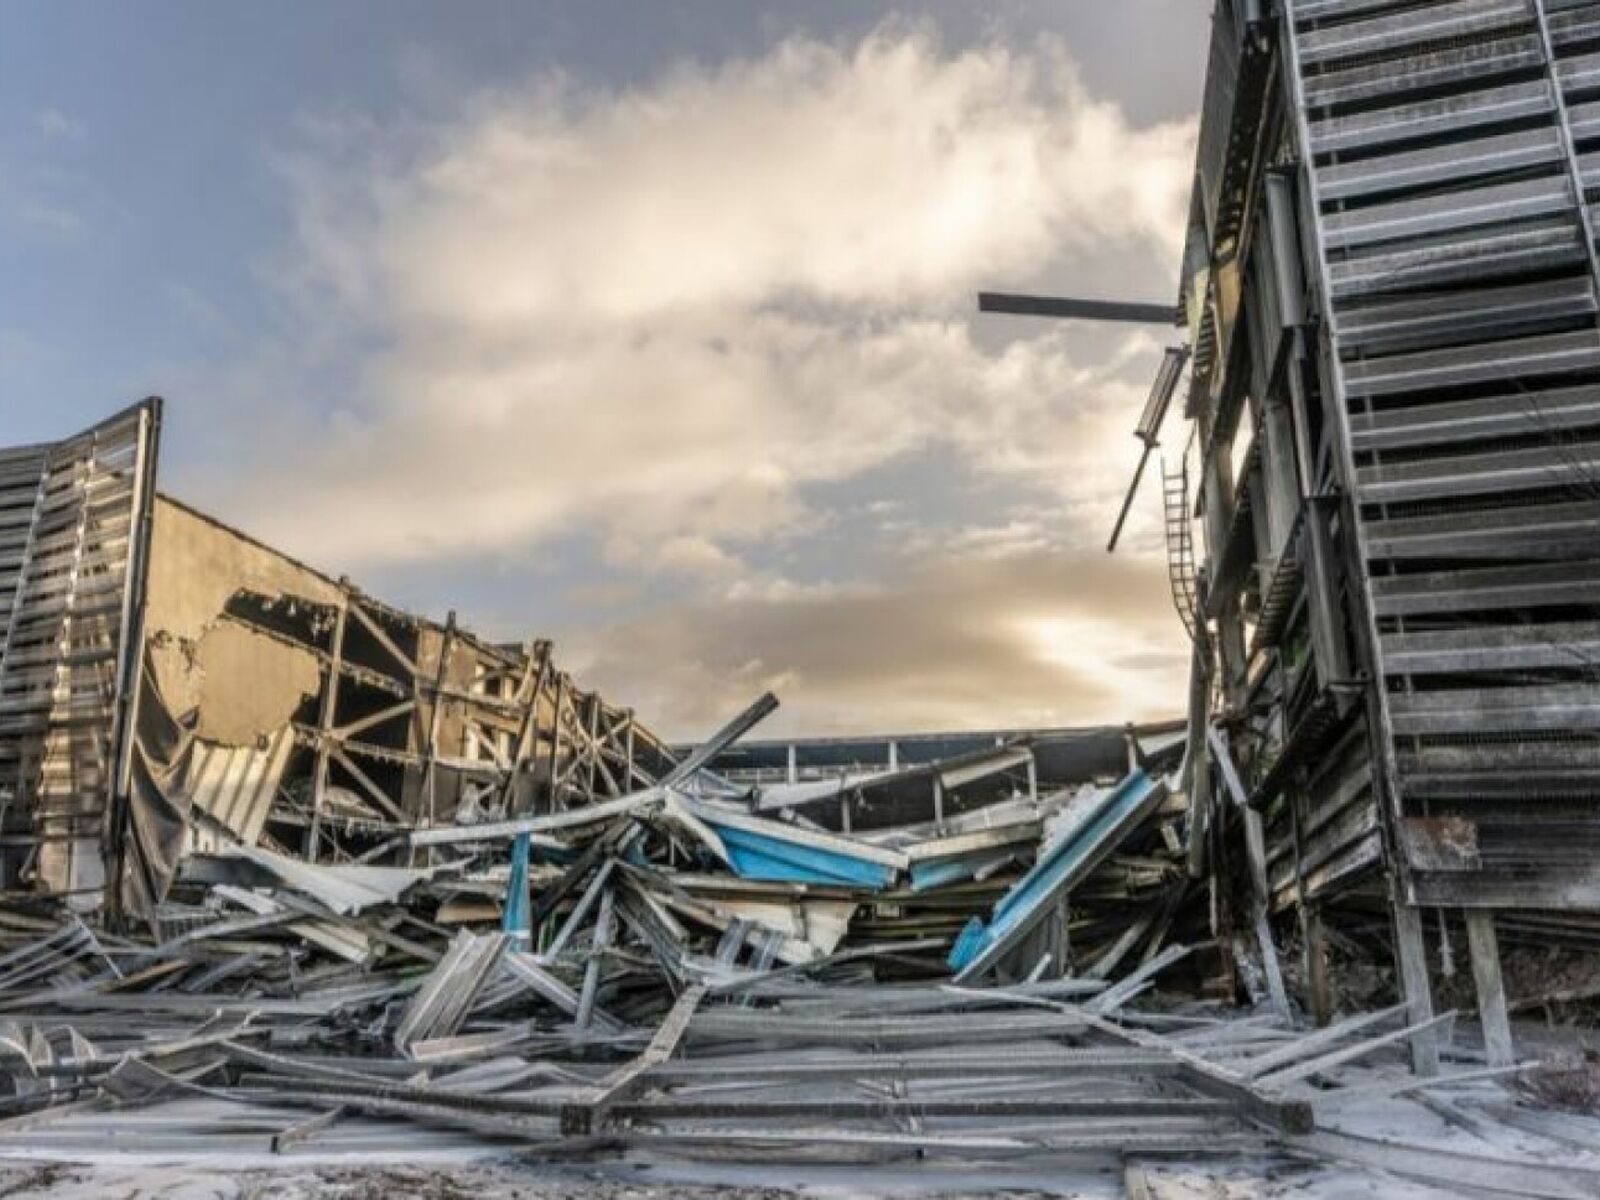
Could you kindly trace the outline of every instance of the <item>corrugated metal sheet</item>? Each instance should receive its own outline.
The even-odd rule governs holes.
[[[1596,546],[1592,505],[1600,447],[1594,396],[1600,386],[1600,260],[1595,251],[1593,90],[1600,80],[1592,50],[1600,6],[1587,0],[1465,0],[1383,8],[1295,0],[1287,45],[1309,158],[1310,205],[1333,339],[1334,410],[1345,423],[1371,634],[1384,753],[1377,769],[1398,821],[1446,817],[1507,832],[1493,864],[1487,855],[1470,880],[1443,877],[1425,855],[1409,854],[1414,885],[1437,875],[1429,899],[1452,904],[1562,906],[1591,902],[1600,885],[1592,865],[1554,864],[1540,831],[1594,825],[1600,766],[1580,745],[1600,726],[1600,692],[1594,671]],[[1309,873],[1338,874],[1347,854],[1375,857],[1376,833],[1341,808],[1313,840]]]
[[[1031,871],[1010,890],[995,909],[988,925],[975,917],[950,951],[949,964],[958,970],[958,982],[978,978],[991,967],[1035,925],[1065,888],[1070,888],[1115,849],[1123,835],[1159,803],[1167,789],[1138,769],[1082,811],[1074,822],[1041,856]]]
[[[183,784],[194,804],[212,816],[244,842],[255,844],[258,840],[294,744],[293,733],[287,725],[271,736],[263,747],[224,746],[196,739],[188,756]],[[207,826],[192,826],[192,849],[211,852],[219,846],[219,835]]]
[[[717,807],[685,801],[682,807],[718,838],[729,863],[742,878],[780,882],[839,883],[871,888],[887,888],[909,864],[906,855],[838,836],[743,815]]]
[[[159,422],[160,401],[149,400],[65,441],[0,453],[0,795],[7,849],[0,857],[0,887],[33,881],[44,892],[73,894],[87,906],[97,902],[106,875],[100,849],[111,798],[123,769],[130,679],[137,659],[137,633]]]
[[[355,914],[371,907],[395,902],[411,887],[432,875],[431,871],[353,863],[326,865],[305,862],[255,846],[237,844],[226,848],[224,855],[245,859],[280,879],[287,887],[315,899],[330,912],[341,915]]]

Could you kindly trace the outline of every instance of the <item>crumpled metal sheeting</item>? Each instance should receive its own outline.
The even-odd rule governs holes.
[[[694,934],[666,901],[667,869],[615,859],[599,880],[627,917],[594,960],[586,925],[567,934],[565,951],[541,959],[500,931],[446,930],[426,915],[445,890],[429,880],[359,913],[333,914],[304,892],[216,887],[207,905],[174,914],[171,937],[98,938],[88,974],[37,970],[34,984],[0,994],[0,1069],[13,1084],[0,1103],[0,1152],[50,1157],[94,1150],[174,1156],[372,1152],[392,1159],[426,1147],[509,1149],[554,1161],[617,1153],[777,1165],[821,1160],[856,1164],[930,1156],[988,1172],[1113,1167],[1130,1154],[1198,1157],[1214,1163],[1322,1153],[1353,1160],[1348,1138],[1321,1138],[1322,1107],[1396,1085],[1367,1068],[1400,1058],[1403,1010],[1307,1034],[1274,1017],[1224,1018],[1199,1010],[1136,1013],[1125,1006],[1187,949],[1175,942],[1117,979],[1047,978],[1001,986],[874,982],[895,947],[855,945],[803,964],[722,963],[702,952],[714,935]],[[50,964],[91,932],[75,922],[11,950],[0,965]],[[372,940],[373,960],[348,963],[304,933],[309,922]],[[589,962],[596,960],[593,1023],[574,1021]],[[659,949],[628,938],[628,919],[647,926]],[[1507,1178],[1538,1169],[1509,1159],[1494,1168]],[[1469,1086],[1483,1074],[1474,1066],[1441,1086]],[[948,941],[934,938],[912,952],[941,956]],[[583,902],[578,890],[558,909],[556,923]],[[725,876],[720,895],[755,885]],[[1408,1151],[1361,1145],[1374,1158]],[[672,973],[654,955],[677,956]]]
[[[829,987],[797,984],[751,1008],[693,987],[653,1027],[601,1042],[538,1039],[549,1018],[409,1046],[442,1051],[413,1057],[397,1051],[395,1041],[350,1032],[332,1008],[309,1037],[304,1018],[272,1014],[150,1018],[160,1032],[118,1036],[91,1015],[85,1024],[104,1041],[93,1056],[56,1052],[50,1091],[0,1102],[0,1112],[28,1117],[0,1126],[0,1151],[68,1152],[76,1139],[98,1130],[112,1148],[189,1155],[217,1148],[232,1133],[234,1153],[305,1147],[386,1120],[393,1150],[409,1147],[412,1128],[453,1130],[476,1144],[506,1142],[547,1154],[589,1154],[595,1147],[672,1146],[675,1153],[785,1162],[800,1153],[854,1157],[863,1147],[951,1154],[982,1162],[1032,1156],[1106,1156],[1126,1148],[1203,1154],[1259,1153],[1300,1122],[1296,1105],[1257,1095],[1255,1108],[1192,1084],[1192,1069],[1176,1052],[1135,1042],[1057,998],[1081,993],[1082,985],[1039,985],[1014,995],[924,986]],[[424,1015],[436,1030],[456,1020],[470,1002],[444,1003],[449,986],[487,978],[506,939],[499,934],[458,939],[414,996],[396,1042],[421,1029]],[[818,999],[849,1009],[852,1019],[812,1017]]]
[[[711,956],[726,969],[773,957],[790,965],[868,946],[886,951],[937,935],[947,952],[963,927],[990,924],[997,936],[952,960],[968,974],[1023,978],[1037,970],[1050,977],[1092,970],[1101,978],[1132,969],[1180,938],[1207,941],[1202,907],[1181,904],[1190,887],[1182,868],[1180,827],[1187,814],[1186,796],[1171,794],[1165,781],[1136,770],[1115,788],[1065,787],[1033,801],[1020,796],[938,820],[935,794],[912,826],[856,835],[819,828],[801,812],[758,812],[759,795],[745,806],[668,794],[660,808],[634,809],[635,828],[657,831],[686,852],[673,855],[673,865],[635,859],[625,870],[629,887],[662,902],[655,912],[626,909],[639,933],[675,976],[705,950],[680,934],[714,933],[720,940]],[[1081,809],[1068,868],[1044,877],[1037,861],[1047,831]],[[919,950],[896,956],[901,975],[926,978],[949,974],[943,958]],[[599,871],[613,856],[571,867],[561,886],[588,896]],[[563,927],[557,942],[569,945],[573,930]],[[1062,848],[1048,848],[1052,863]]]
[[[0,1001],[9,996],[59,984],[71,984],[84,978],[116,973],[116,968],[93,932],[79,919],[73,918],[38,940],[26,943],[0,956]]]
[[[398,902],[408,889],[431,875],[431,871],[379,866],[357,863],[335,864],[312,864],[256,846],[235,842],[219,850],[221,856],[244,858],[279,878],[286,886],[319,902],[334,914],[349,915],[380,904]]]
[[[1035,867],[997,904],[993,920],[987,925],[975,918],[951,951],[950,962],[962,980],[978,977],[994,964],[1038,923],[1045,909],[1107,858],[1121,841],[1123,836],[1148,814],[1165,794],[1165,785],[1148,777],[1142,770],[1135,770],[1120,784],[1083,811],[1044,850]]]
[[[395,1034],[395,1044],[405,1051],[415,1042],[451,1035],[459,1029],[477,996],[498,966],[506,950],[509,938],[499,933],[480,935],[461,930],[452,942],[444,957],[422,983],[407,1006]]]
[[[1013,995],[940,987],[953,934],[974,913],[987,913],[1026,877],[1050,820],[1076,792],[995,792],[982,803],[944,810],[938,789],[906,826],[859,834],[823,829],[799,811],[758,812],[755,797],[707,773],[703,764],[774,707],[764,696],[663,778],[589,804],[476,825],[437,826],[377,844],[364,860],[307,861],[269,843],[250,844],[197,805],[185,819],[208,834],[207,853],[191,852],[146,926],[99,938],[83,923],[47,931],[0,960],[0,1062],[15,1084],[0,1114],[42,1130],[116,1110],[206,1101],[276,1150],[313,1144],[352,1119],[451,1128],[471,1139],[574,1152],[595,1138],[698,1155],[730,1119],[755,1155],[792,1155],[800,1127],[840,1154],[899,1153],[922,1146],[979,1157],[1108,1151],[1119,1139],[1162,1149],[1262,1144],[1258,1119],[1208,1093],[1172,1097],[1176,1067],[1146,1047],[1111,1044],[1081,1000],[1108,995],[1105,1010],[1146,986],[1178,931],[1150,919],[1148,897],[1160,891],[1182,806],[1148,806],[1100,837],[1085,889],[1147,948],[1124,988],[1072,975],[1073,962],[1030,941],[996,960],[995,979],[1027,978]],[[721,1075],[729,1059],[749,1062],[749,1077]],[[958,788],[960,770],[925,773]]]

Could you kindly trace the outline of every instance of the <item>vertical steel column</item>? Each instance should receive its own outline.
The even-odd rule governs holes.
[[[1348,404],[1339,349],[1339,336],[1332,310],[1333,289],[1328,275],[1327,254],[1321,219],[1321,199],[1311,148],[1310,124],[1305,105],[1301,65],[1295,32],[1296,0],[1283,0],[1284,13],[1281,34],[1288,69],[1286,73],[1310,212],[1317,274],[1316,285],[1323,315],[1322,330],[1330,363],[1329,378],[1334,395],[1324,397],[1325,424],[1333,434],[1334,448],[1348,496],[1351,531],[1361,569],[1361,615],[1374,659],[1371,664],[1382,753],[1380,766],[1391,822],[1399,817],[1398,771],[1394,753],[1392,723],[1380,665],[1376,660],[1379,639],[1372,603],[1365,530],[1359,514],[1359,498],[1353,493],[1357,476],[1351,444]]]
[[[1397,901],[1393,906],[1395,954],[1404,1000],[1408,1007],[1408,1019],[1413,1026],[1433,1020],[1434,1014],[1426,955],[1426,949],[1420,908]],[[1430,1028],[1413,1035],[1410,1043],[1414,1070],[1420,1075],[1431,1076],[1439,1073],[1439,1051],[1434,1031]]]
[[[334,630],[328,667],[328,680],[319,716],[317,749],[313,780],[313,808],[305,851],[308,861],[317,861],[329,766],[331,740],[342,673],[344,641],[351,598],[347,587],[341,585],[341,600]]]
[[[127,861],[126,842],[131,832],[131,787],[138,700],[143,663],[144,621],[162,410],[162,399],[153,397],[146,401],[140,420],[135,466],[137,472],[131,504],[129,547],[122,602],[121,633],[123,648],[117,667],[111,752],[115,760],[105,826],[107,845],[102,846],[102,856],[108,863],[107,877],[111,910],[121,911],[121,884]]]
[[[1514,1061],[1514,1046],[1501,970],[1500,957],[1493,913],[1487,910],[1469,909],[1464,912],[1481,1025],[1485,1043],[1488,1063],[1491,1067],[1510,1066]]]
[[[1600,313],[1600,258],[1597,254],[1593,229],[1586,199],[1586,188],[1571,128],[1569,113],[1560,76],[1544,0],[1531,0],[1547,70],[1547,77],[1557,117],[1556,127],[1576,208],[1576,214],[1590,270],[1592,290],[1597,312]]]
[[[625,748],[626,762],[625,781],[622,792],[632,791],[635,785],[635,737],[636,723],[634,710],[630,708],[624,712],[625,726]]]

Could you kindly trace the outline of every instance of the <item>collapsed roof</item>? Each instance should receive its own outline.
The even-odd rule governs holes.
[[[618,796],[665,773],[674,756],[631,712],[579,687],[555,665],[546,641],[510,647],[489,643],[450,619],[441,623],[403,612],[155,491],[161,403],[152,398],[62,442],[0,452],[0,792],[4,815],[0,887],[145,916],[163,898],[184,853],[230,838],[315,862],[356,856],[412,826],[485,818],[538,806],[547,811]]]

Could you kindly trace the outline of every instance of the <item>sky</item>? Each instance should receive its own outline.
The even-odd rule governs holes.
[[[1198,0],[1003,0],[883,4],[862,0],[311,1],[273,5],[15,0],[0,10],[0,408],[0,445],[61,437],[146,394],[165,397],[161,488],[391,602],[506,640],[552,637],[562,665],[672,738],[702,735],[767,688],[784,702],[763,732],[790,735],[1088,724],[1171,716],[1183,711],[1188,652],[1166,588],[1158,486],[1149,478],[1116,556],[1103,546],[1139,451],[1131,430],[1172,331],[977,315],[977,290],[1045,291],[1156,301],[1175,298],[1209,18]]]

